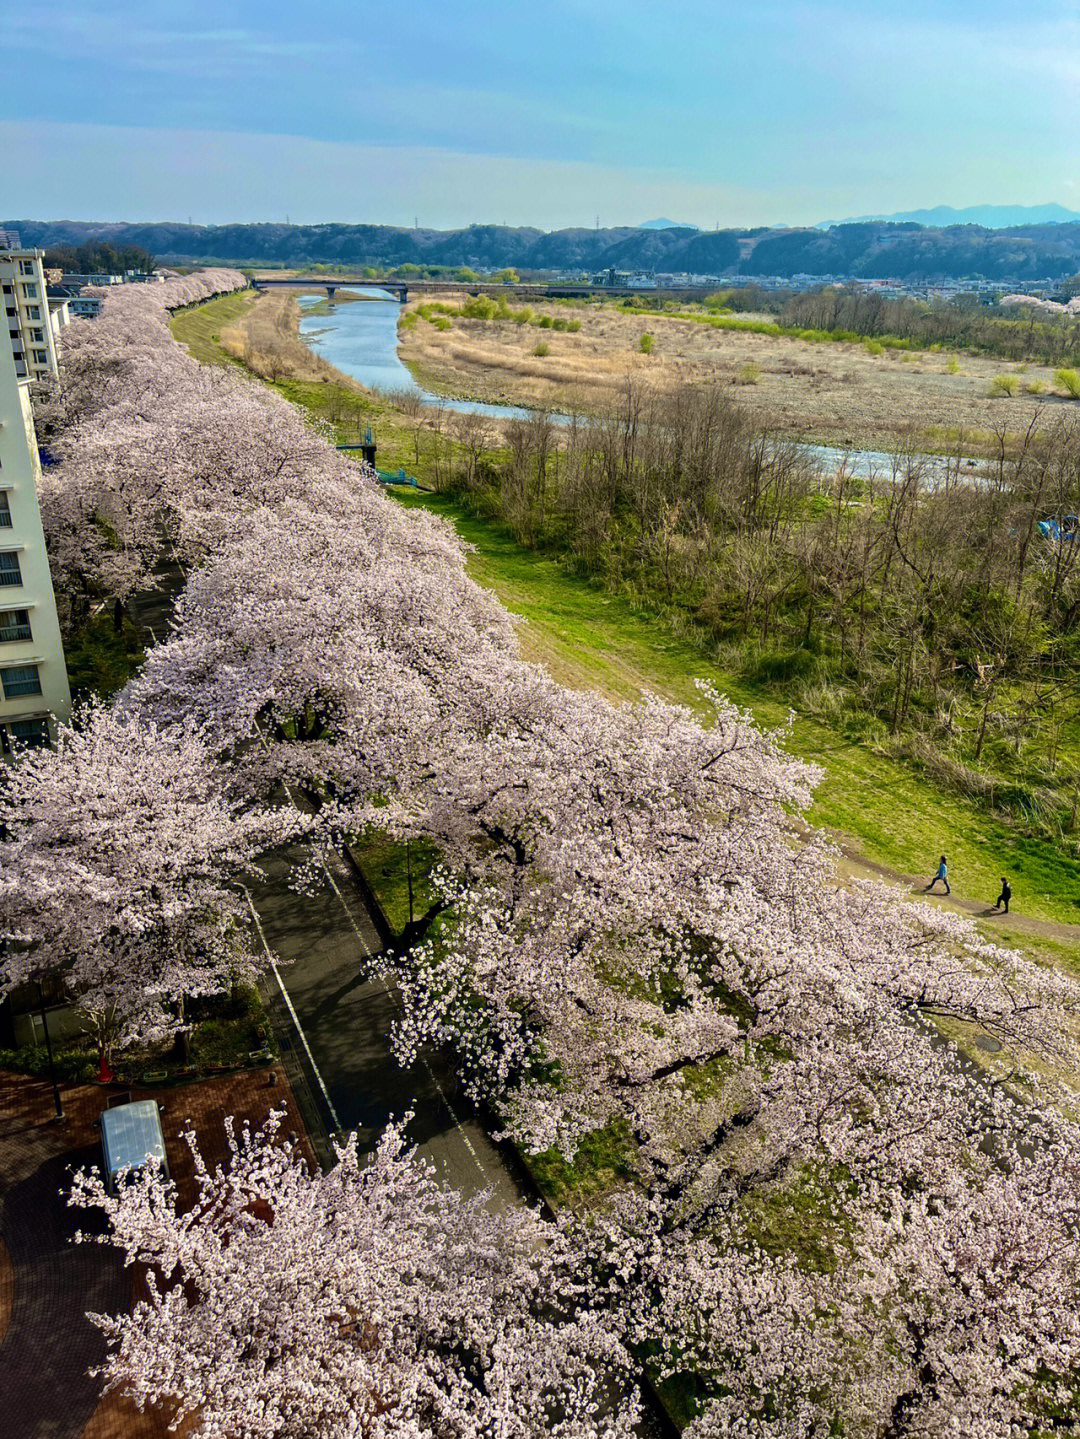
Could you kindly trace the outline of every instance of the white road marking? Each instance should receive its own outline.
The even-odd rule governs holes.
[[[249,891],[244,886],[244,892],[260,939],[265,950],[270,967],[294,1025],[303,1045],[306,1054],[334,1124],[337,1133],[340,1137],[344,1131],[310,1047],[307,1038],[288,992],[283,983],[272,951],[269,946],[260,920]]]
[[[490,1187],[494,1187],[486,1169],[439,1080],[426,1058],[421,1056],[420,1061],[447,1111],[454,1126],[481,1176]],[[352,928],[365,956],[369,959],[373,958],[372,952],[356,919],[328,867],[324,858],[320,858],[320,865]],[[271,957],[271,964],[276,980],[303,1041],[304,1046],[329,1106],[329,1097],[288,994]],[[384,976],[379,975],[376,980],[400,1015],[404,1012],[398,997],[388,984]],[[283,779],[282,784],[290,803],[299,814],[303,812],[287,783]],[[264,947],[271,954],[249,894],[248,902],[252,909]],[[256,733],[265,751],[269,749],[264,733],[256,721]],[[342,1129],[330,1105],[336,1127]]]
[[[420,1055],[420,1061],[439,1095],[460,1137],[482,1176],[488,1181],[487,1172],[441,1084],[426,1058]],[[368,959],[373,957],[359,926],[327,866],[323,861],[322,867]],[[378,982],[400,1015],[403,1011],[399,998],[387,983],[385,976],[379,975]]]

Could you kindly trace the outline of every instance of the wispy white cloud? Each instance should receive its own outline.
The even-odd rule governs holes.
[[[0,144],[15,161],[5,175],[7,218],[75,216],[134,219],[193,219],[208,223],[254,220],[377,222],[410,225],[417,214],[422,224],[441,227],[479,222],[589,226],[599,211],[603,224],[636,223],[662,211],[703,225],[766,222],[787,209],[818,208],[820,195],[795,188],[781,195],[721,183],[699,184],[653,169],[620,169],[589,164],[483,156],[429,147],[381,147],[275,136],[50,123],[0,122]]]
[[[704,183],[686,174],[655,168],[476,155],[444,148],[337,143],[296,137],[56,123],[0,122],[0,146],[11,157],[5,175],[5,218],[186,219],[209,223],[267,220],[371,222],[446,227],[482,222],[556,227],[591,224],[598,213],[604,225],[634,224],[659,213],[699,225],[814,224],[826,218],[907,208],[942,199],[942,189],[918,177],[901,182],[887,172],[853,184],[843,176],[825,184],[811,176],[757,186],[725,182],[720,164],[716,180]],[[999,157],[992,155],[943,196],[958,205],[996,201],[1039,203],[1062,196],[1029,173],[1026,183],[1002,187]]]
[[[600,209],[614,220],[672,211],[700,223],[804,220],[925,205],[1059,200],[1074,165],[1075,101],[1080,91],[1080,5],[1072,0],[904,0],[730,0],[665,0],[551,0],[533,8],[481,0],[326,0],[300,11],[283,0],[235,0],[196,11],[184,0],[55,0],[12,8],[0,33],[0,119],[28,125],[39,168],[5,184],[8,205],[22,192],[22,210],[100,212],[107,194],[113,212],[326,216],[342,208],[409,220],[418,209],[446,219],[512,218],[552,225]],[[92,184],[68,160],[107,152],[122,166],[115,175],[91,170]],[[235,189],[214,190],[219,149]],[[167,155],[171,176],[143,157]],[[334,177],[334,166],[349,166],[348,188]]]

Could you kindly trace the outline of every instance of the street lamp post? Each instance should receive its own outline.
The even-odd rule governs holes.
[[[413,923],[413,909],[414,905],[413,884],[411,865],[411,857],[409,840],[407,838],[405,846],[406,850],[408,892],[409,916],[409,921],[410,927]]]
[[[55,1118],[57,1122],[63,1122],[66,1118],[63,1108],[55,1070],[50,1038],[42,982],[38,980],[37,985],[39,993],[39,1003],[49,1067],[49,1074],[53,1092],[56,1113]]]

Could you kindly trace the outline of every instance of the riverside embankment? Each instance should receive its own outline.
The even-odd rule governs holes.
[[[1076,863],[1044,842],[1023,836],[961,796],[949,793],[895,760],[807,718],[799,718],[789,743],[793,751],[821,765],[825,774],[810,819],[835,833],[851,854],[883,867],[896,879],[921,872],[928,849],[948,848],[957,897],[974,903],[992,897],[1003,865],[1012,875],[1021,913],[985,920],[999,938],[1007,931],[1016,943],[1027,928],[1026,915],[1037,921],[1027,937],[1036,942],[1075,942]],[[523,620],[518,632],[522,650],[571,687],[599,687],[615,697],[633,697],[647,690],[694,705],[693,677],[708,677],[766,724],[783,723],[785,706],[774,692],[718,666],[692,635],[675,633],[653,613],[571,575],[552,558],[527,551],[497,527],[472,516],[444,496],[414,495],[413,499],[445,514],[476,549],[469,562],[471,572]],[[370,421],[377,429],[380,463],[392,470],[400,464],[424,477],[427,472],[415,459],[414,439],[422,432],[424,412],[359,389],[357,382],[341,374],[336,383],[282,377],[274,383],[285,395],[339,426],[343,438]],[[212,344],[214,305],[201,313],[184,316],[174,328],[180,337],[205,346]],[[322,328],[326,317],[315,315],[311,327]],[[1058,963],[1067,956],[1052,951],[1046,956]],[[367,301],[340,308],[367,309]],[[219,363],[227,357],[216,347]]]

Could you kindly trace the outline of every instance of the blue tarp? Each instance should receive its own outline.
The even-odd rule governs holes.
[[[1080,519],[1074,515],[1065,515],[1061,522],[1053,518],[1037,521],[1038,528],[1045,538],[1055,543],[1063,541],[1070,542],[1074,540],[1080,527]]]
[[[106,1181],[111,1190],[116,1175],[120,1170],[139,1168],[154,1158],[160,1162],[166,1175],[168,1171],[158,1104],[152,1100],[143,1100],[117,1106],[102,1113],[100,1123]]]

